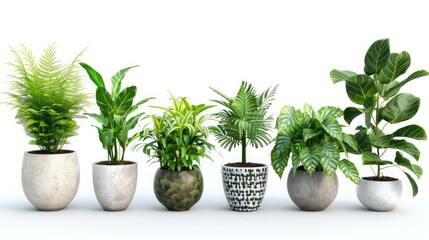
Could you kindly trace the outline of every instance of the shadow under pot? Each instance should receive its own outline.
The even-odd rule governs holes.
[[[171,211],[184,211],[188,210],[200,200],[203,192],[203,178],[201,172],[196,170],[189,170],[173,171],[161,168],[159,168],[156,173],[154,179],[154,189],[155,195],[159,202]]]
[[[293,169],[290,170],[287,181],[287,185],[288,193],[293,202],[301,209],[305,211],[320,211],[326,209],[335,199],[338,192],[338,181],[336,173],[334,174],[333,178],[330,178],[325,175],[323,171],[315,171],[311,176],[305,171],[303,167],[299,167],[296,172],[295,176],[293,176]]]
[[[259,207],[264,197],[267,184],[267,177],[268,169],[267,165],[259,164],[247,163],[248,167],[238,167],[233,164],[226,164],[222,165],[222,169],[223,185],[225,196],[229,205],[232,210],[244,212],[256,211]]]
[[[394,178],[386,177],[384,181],[374,180],[370,177],[365,177],[361,179],[361,184],[358,186],[356,191],[358,199],[364,206],[370,210],[375,211],[380,211],[384,212],[393,210],[398,204],[402,193],[402,181],[398,179]]]
[[[106,211],[122,211],[128,208],[134,196],[137,183],[137,163],[130,161],[124,161],[124,163],[120,165],[113,165],[106,161],[93,163],[93,184],[96,197],[102,208]]]
[[[23,190],[26,197],[35,208],[44,211],[52,211],[62,209],[69,205],[74,198],[78,190],[80,177],[79,164],[77,153],[73,151],[66,150],[62,150],[58,153],[52,154],[45,153],[41,151],[30,151],[24,153],[21,177]]]

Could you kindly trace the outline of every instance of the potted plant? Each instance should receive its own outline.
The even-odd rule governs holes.
[[[414,117],[418,111],[420,103],[420,99],[412,94],[400,92],[401,88],[410,81],[429,75],[428,71],[422,70],[414,72],[401,81],[397,80],[409,68],[411,60],[410,56],[407,52],[395,53],[390,52],[389,39],[382,39],[374,42],[366,52],[365,59],[364,74],[357,74],[351,71],[332,70],[330,74],[334,83],[345,81],[347,95],[353,103],[360,107],[349,107],[344,110],[344,120],[350,124],[357,116],[362,116],[362,126],[357,127],[355,137],[359,145],[359,151],[362,155],[363,165],[370,165],[374,172],[374,177],[363,177],[361,185],[357,189],[357,195],[360,202],[369,209],[377,211],[390,211],[396,207],[402,192],[402,185],[401,180],[383,175],[383,170],[392,167],[397,167],[402,170],[410,182],[414,197],[418,192],[417,183],[410,173],[420,178],[423,172],[421,167],[409,160],[408,156],[418,161],[421,153],[417,147],[405,139],[423,140],[427,139],[425,131],[422,127],[412,124],[404,126],[406,121]],[[395,155],[388,156],[389,150],[396,149]],[[397,130],[391,129],[398,124]]]
[[[346,177],[356,184],[359,184],[360,180],[358,172],[353,163],[346,159],[341,159],[340,153],[344,152],[347,159],[348,148],[357,151],[357,143],[352,136],[343,132],[342,128],[337,119],[343,115],[343,111],[336,107],[328,106],[320,108],[317,112],[309,105],[305,104],[303,110],[296,110],[291,106],[284,106],[281,110],[276,126],[278,133],[275,140],[275,144],[271,153],[271,164],[277,175],[281,178],[290,158],[292,162],[292,168],[289,173],[287,181],[287,187],[289,195],[294,203],[303,210],[310,211],[318,211],[323,210],[329,206],[334,200],[338,191],[338,182],[336,171],[339,167]]]
[[[168,107],[154,107],[163,110],[162,116],[151,115],[152,124],[152,128],[144,129],[141,133],[141,139],[143,143],[139,144],[145,154],[149,155],[153,160],[158,162],[160,166],[155,175],[154,182],[154,190],[157,200],[169,210],[174,211],[184,211],[189,210],[192,206],[198,202],[202,195],[203,189],[203,177],[199,167],[201,158],[210,158],[209,153],[215,146],[208,142],[209,131],[208,127],[204,125],[210,118],[202,112],[212,107],[204,104],[194,105],[190,104],[185,97],[175,98],[171,95],[172,106]]]
[[[87,102],[88,96],[82,92],[83,87],[77,62],[82,53],[80,53],[67,65],[62,64],[56,57],[56,47],[52,44],[45,49],[43,55],[37,60],[31,51],[23,46],[19,51],[12,48],[11,51],[15,57],[15,61],[8,64],[14,68],[15,72],[12,76],[10,92],[7,93],[10,98],[10,105],[18,110],[16,116],[18,123],[22,124],[27,135],[33,139],[29,143],[39,146],[39,150],[25,152],[22,167],[22,186],[26,197],[37,209],[49,211],[63,209],[72,201],[76,194],[79,186],[79,166],[78,157],[75,151],[62,149],[64,145],[68,143],[67,138],[77,135],[77,125],[74,119],[83,109]]]
[[[79,63],[87,72],[90,79],[94,82],[97,87],[96,92],[96,101],[101,114],[87,113],[85,114],[97,120],[101,126],[94,126],[98,129],[99,139],[103,147],[107,152],[107,160],[93,163],[93,182],[95,194],[98,201],[102,208],[107,211],[121,211],[126,209],[132,201],[136,189],[137,179],[137,162],[125,160],[125,152],[128,146],[131,142],[139,137],[139,132],[129,137],[129,131],[135,128],[144,113],[134,113],[140,106],[152,98],[147,98],[134,104],[133,103],[137,90],[136,86],[132,86],[122,89],[122,81],[128,71],[137,66],[127,67],[117,72],[111,79],[112,86],[110,94],[107,90],[102,76],[97,71],[85,63]]]
[[[257,94],[255,88],[249,83],[243,81],[237,93],[236,97],[230,97],[215,88],[210,88],[224,99],[222,100],[212,100],[225,108],[213,115],[220,123],[212,129],[213,134],[219,142],[221,146],[231,151],[231,149],[241,145],[242,153],[242,157],[241,162],[230,163],[222,165],[222,172],[224,192],[228,203],[232,210],[239,211],[253,211],[257,210],[263,199],[265,192],[267,180],[267,165],[263,164],[247,162],[247,146],[250,145],[256,148],[266,146],[271,140],[270,133],[271,127],[271,123],[273,119],[272,115],[266,116],[269,108],[274,97],[277,87],[267,89],[260,94]]]

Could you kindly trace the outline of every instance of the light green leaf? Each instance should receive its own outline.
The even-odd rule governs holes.
[[[119,95],[119,93],[121,89],[121,83],[126,74],[129,70],[138,66],[138,65],[134,66],[133,66],[122,69],[115,74],[111,79],[112,85],[112,95],[114,99],[118,93]]]
[[[335,172],[338,167],[339,162],[340,154],[339,150],[331,143],[327,141],[323,140],[320,143],[323,153],[322,159],[321,157],[320,162],[323,168],[325,175],[331,177],[333,176]]]
[[[329,118],[326,119],[322,121],[321,124],[323,128],[330,136],[339,140],[342,141],[342,127],[335,119]]]
[[[408,120],[414,116],[417,112],[419,108],[420,104],[420,99],[408,93],[402,93],[392,98],[381,110],[380,108],[381,113],[381,117],[385,120],[390,123],[397,123]]]
[[[335,69],[330,72],[331,81],[332,79],[333,83],[335,83],[339,82],[344,81],[349,78],[353,76],[357,76],[355,75],[357,74],[351,71],[345,70],[339,70]]]
[[[339,108],[330,106],[324,106],[326,107],[321,107],[318,111],[318,117],[319,121],[323,121],[325,119],[329,117],[332,118],[337,118],[342,116],[343,115],[343,111]]]
[[[359,173],[357,169],[353,163],[345,159],[344,159],[339,162],[339,167],[346,177],[356,184],[359,185],[361,180],[359,176]]]
[[[135,97],[136,93],[137,90],[135,86],[131,86],[124,89],[118,94],[116,99],[115,100],[115,115],[120,115],[120,116],[124,115],[129,111],[132,106],[134,97]]]
[[[271,152],[271,165],[276,173],[281,179],[283,177],[282,176],[286,167],[287,167],[290,154],[291,151],[290,146],[290,139],[287,135],[280,133],[279,133],[276,138],[275,144]]]
[[[411,175],[406,172],[404,172],[404,173],[407,177],[411,185],[413,192],[413,197],[415,197],[418,193],[418,186],[416,182],[411,176]]]
[[[353,149],[353,152],[358,152],[359,150],[359,146],[357,142],[354,137],[348,134],[343,133],[342,135],[343,139],[343,143],[344,142]]]
[[[291,106],[285,106],[281,108],[280,114],[277,120],[276,128],[277,128],[279,132],[283,131],[283,129],[289,125],[294,119],[295,115],[295,108]]]
[[[415,164],[413,164],[398,151],[396,152],[395,163],[396,163],[401,166],[405,167],[415,174],[419,179],[422,176],[423,172],[422,168],[419,166]]]
[[[365,56],[365,64],[364,71],[366,75],[371,75],[375,73],[377,73],[378,74],[381,70],[387,63],[389,57],[390,51],[389,39],[382,39],[374,42],[370,47],[367,52]]]
[[[387,84],[393,81],[398,77],[406,72],[406,71],[409,67],[411,63],[411,59],[409,54],[404,51],[399,54],[395,53],[391,53],[390,55],[386,66],[382,68],[378,76],[378,80],[382,83]]]
[[[299,153],[301,163],[309,175],[312,175],[313,173],[316,169],[320,162],[322,157],[323,157],[323,151],[321,147],[317,145],[314,145],[314,146],[302,148]]]
[[[96,120],[104,126],[107,126],[108,124],[108,119],[106,118],[102,115],[91,113],[84,113],[84,115],[89,116]]]
[[[371,98],[377,93],[377,90],[374,81],[371,77],[364,75],[358,75],[348,79],[346,82],[346,90],[347,94],[351,101],[357,104],[362,105],[363,105],[366,99]]]
[[[98,88],[105,88],[105,85],[102,77],[97,71],[87,64],[82,62],[80,63],[79,63],[86,71],[91,80],[93,81]]]
[[[109,119],[113,117],[114,104],[110,94],[106,91],[106,89],[102,87],[98,87],[96,91],[96,98],[97,104],[99,107],[102,113],[105,118]]]

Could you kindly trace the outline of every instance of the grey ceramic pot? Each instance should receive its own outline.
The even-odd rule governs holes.
[[[154,183],[154,190],[156,197],[161,204],[171,211],[184,211],[188,210],[200,200],[203,192],[203,178],[200,171],[192,170],[172,171],[165,169],[159,168],[155,174]]]
[[[22,172],[21,177],[23,190],[26,197],[38,210],[49,211],[64,209],[74,198],[78,190],[80,177],[79,164],[77,152],[64,150],[64,153],[50,154],[42,154],[38,151],[26,152],[23,157]]]
[[[126,162],[129,164],[117,165],[108,165],[100,164],[103,162],[97,162],[93,164],[93,182],[95,194],[98,201],[102,208],[107,211],[123,211],[130,205],[135,193],[137,182],[137,162]]]
[[[394,209],[398,205],[402,192],[402,181],[397,179],[396,181],[374,181],[370,180],[362,179],[360,185],[358,186],[356,191],[358,199],[362,204],[370,210],[377,211],[390,211]]]
[[[311,176],[302,168],[298,168],[296,172],[295,176],[293,176],[293,170],[291,169],[288,176],[287,183],[287,187],[289,195],[293,202],[301,209],[307,211],[320,211],[326,209],[333,202],[336,197],[338,190],[338,181],[336,173],[332,179],[328,177],[321,171],[315,171]]]
[[[264,165],[260,167],[233,167],[222,165],[222,169],[223,185],[225,196],[229,205],[232,210],[244,212],[255,211],[258,209],[264,197],[267,184],[267,179],[268,167]]]

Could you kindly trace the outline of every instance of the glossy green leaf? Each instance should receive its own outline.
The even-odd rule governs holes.
[[[87,64],[82,62],[80,63],[79,63],[86,71],[91,80],[93,81],[98,88],[105,88],[105,85],[102,77],[97,71]]]
[[[393,162],[389,161],[381,160],[380,157],[375,154],[371,152],[364,152],[362,155],[362,161],[364,165],[380,165],[393,164]]]
[[[112,85],[112,95],[114,99],[118,93],[119,95],[120,89],[121,91],[122,80],[124,79],[125,75],[129,70],[138,66],[138,65],[134,66],[133,66],[122,69],[115,74],[111,79]]]
[[[129,111],[132,106],[134,97],[135,97],[137,89],[135,86],[131,86],[124,89],[118,94],[116,99],[115,100],[115,115],[120,115],[120,116],[124,115]]]
[[[405,152],[406,153],[407,153],[413,157],[417,160],[419,160],[420,154],[420,152],[418,148],[413,144],[405,140],[396,140],[394,139],[389,142],[386,147],[389,148],[397,149]]]
[[[388,99],[392,97],[397,94],[402,87],[403,86],[407,83],[415,79],[420,78],[426,76],[428,76],[429,74],[426,70],[420,70],[415,72],[414,72],[411,74],[404,80],[400,82],[392,82],[388,87],[386,90],[385,94],[382,96],[386,99]]]
[[[373,97],[377,92],[377,90],[374,81],[371,77],[364,75],[358,75],[348,79],[346,82],[346,88],[347,94],[350,100],[355,103],[361,105],[363,105],[366,99]]]
[[[423,172],[422,168],[419,166],[415,164],[413,164],[398,151],[396,152],[395,163],[396,163],[401,166],[405,167],[415,174],[419,179],[422,176]]]
[[[340,124],[338,123],[336,119],[328,118],[322,121],[321,124],[324,130],[332,137],[342,141],[342,128]]]
[[[361,154],[367,151],[371,151],[372,149],[371,143],[369,138],[368,131],[366,128],[362,128],[358,130],[354,136],[354,138],[356,141],[357,142],[359,151],[356,153],[360,153]]]
[[[104,126],[107,126],[108,124],[108,119],[102,115],[90,113],[84,113],[84,115],[89,116],[96,120]]]
[[[378,75],[378,80],[382,83],[387,84],[393,81],[398,77],[406,72],[406,71],[409,67],[411,63],[411,59],[409,54],[404,51],[399,54],[395,53],[391,53],[388,60],[387,65],[381,69],[380,73]]]
[[[277,117],[277,122],[276,127],[280,132],[286,127],[294,120],[295,112],[295,108],[291,106],[284,106],[283,108],[282,106],[278,119]]]
[[[417,125],[412,124],[401,128],[395,131],[392,135],[395,137],[405,137],[414,139],[419,140],[427,140],[427,136],[425,130],[421,127]]]
[[[363,113],[363,111],[364,110],[353,107],[347,107],[344,111],[344,119],[348,124],[352,124],[351,123],[355,118]]]
[[[339,162],[339,167],[346,177],[348,178],[354,183],[358,185],[359,185],[361,180],[359,176],[359,173],[357,169],[353,163],[345,159],[344,159]]]
[[[292,146],[291,151],[292,149],[291,154],[292,152],[291,156],[292,164],[293,175],[294,177],[298,168],[301,164],[300,154],[297,147],[293,147]]]
[[[343,115],[343,111],[339,108],[330,106],[324,106],[326,107],[322,107],[317,111],[319,121],[322,121],[327,118],[338,118],[342,116]]]
[[[353,151],[354,152],[358,152],[359,150],[359,146],[355,138],[352,136],[348,134],[343,133],[342,135],[343,139],[343,142],[347,144]]]
[[[306,128],[304,129],[303,129],[302,133],[304,142],[308,141],[308,140],[324,133],[321,131],[315,131],[312,129]]]
[[[371,124],[372,116],[376,106],[376,99],[375,97],[372,97],[365,99],[363,106],[364,106],[365,122],[365,126],[368,128],[372,127],[371,126]]]
[[[96,91],[96,98],[97,104],[102,112],[104,117],[108,119],[112,117],[113,115],[114,107],[114,103],[111,96],[106,90],[106,89],[102,87],[98,87]]]
[[[420,104],[420,99],[408,93],[401,93],[390,100],[381,110],[381,117],[385,120],[390,123],[397,123],[405,121],[412,118],[418,111]]]
[[[416,182],[412,177],[411,175],[405,172],[404,173],[407,177],[411,185],[413,192],[413,197],[417,195],[418,193],[418,186]]]
[[[313,173],[316,169],[319,164],[320,161],[323,156],[323,151],[321,147],[317,145],[313,146],[307,147],[301,149],[299,153],[300,159],[303,166],[309,175],[312,175]]]
[[[340,154],[339,150],[331,143],[327,141],[323,140],[319,143],[322,149],[323,154],[320,160],[320,161],[321,166],[322,164],[323,170],[326,176],[332,177],[338,167],[339,162]]]
[[[279,133],[276,138],[275,144],[271,152],[271,165],[276,173],[280,178],[282,178],[284,171],[288,164],[289,157],[291,152],[290,145],[290,139],[287,135],[280,133]]]
[[[351,71],[345,70],[339,70],[335,69],[330,72],[331,81],[332,79],[333,83],[335,83],[339,82],[344,81],[347,79],[356,75],[357,74]]]
[[[367,52],[365,56],[365,64],[364,71],[366,75],[371,75],[375,73],[379,73],[383,67],[387,64],[388,58],[389,60],[390,50],[389,39],[382,39],[374,42],[370,47]]]

